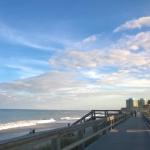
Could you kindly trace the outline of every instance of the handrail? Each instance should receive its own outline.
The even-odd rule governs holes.
[[[121,112],[121,110],[91,110],[91,111],[78,120],[71,125],[74,125],[79,123],[83,123],[90,120],[94,120],[98,118],[105,118],[111,115],[116,115],[116,113],[109,113],[112,112],[117,112],[119,115]],[[105,116],[101,116],[101,117],[96,115],[99,115],[97,114],[102,115],[102,114]],[[91,117],[89,118],[88,119],[87,121],[86,118],[88,117]]]
[[[89,140],[95,137],[105,131],[108,130],[119,123],[125,119],[123,118],[117,122],[106,127],[100,130],[95,133],[93,133],[93,134],[86,137],[68,146],[62,149],[63,150],[70,150],[82,144],[83,143],[84,143]]]
[[[48,138],[52,139],[54,138],[58,138],[56,137],[66,135],[73,132],[74,132],[78,130],[82,130],[81,129],[93,126],[95,124],[99,124],[99,125],[104,123],[106,121],[104,120],[94,120],[92,121],[92,120],[83,124],[77,124],[73,126],[60,128],[53,130],[37,132],[38,133],[26,135],[21,137],[15,138],[11,140],[7,140],[1,143],[0,144],[0,150],[6,148],[4,147],[9,148],[10,148],[14,146],[23,144],[24,143],[30,143],[38,140],[44,138],[42,139]]]
[[[16,150],[25,149],[27,145],[28,146],[32,149],[39,147],[44,143],[45,144],[49,144],[51,140],[51,145],[56,147],[52,149],[55,150],[61,150],[59,149],[67,150],[68,146],[66,148],[60,146],[60,142],[57,141],[59,141],[65,137],[65,138],[70,136],[71,135],[81,134],[81,131],[83,131],[81,138],[77,139],[80,141],[75,141],[71,144],[69,146],[73,145],[77,146],[81,143],[83,142],[83,143],[92,137],[97,135],[97,134],[110,127],[113,127],[110,125],[114,125],[122,120],[126,118],[125,114],[119,114],[121,113],[115,114],[112,116],[115,116],[111,118],[112,115],[113,113],[108,114],[110,113],[105,114],[108,115],[102,118],[104,119],[99,119],[100,116],[96,116],[96,110],[93,110],[89,112],[89,113],[82,117],[80,121],[83,121],[84,117],[85,118],[84,122],[77,123],[71,126],[67,127],[63,127],[58,129],[46,131],[44,131],[37,133],[17,138],[12,140],[8,140],[2,143],[0,143],[0,150],[8,149],[6,150],[14,149]],[[91,128],[93,133],[91,135],[87,136],[87,134],[85,137],[85,129],[90,127]],[[90,115],[91,119],[94,115],[97,118],[94,120],[86,120]],[[102,111],[103,110],[99,111],[102,112]],[[96,128],[96,132],[95,130]]]
[[[92,109],[91,111],[78,120],[71,125],[74,125],[80,122],[81,123],[84,119],[85,121],[85,117],[86,118],[93,114],[93,113]]]
[[[147,114],[143,113],[143,117],[145,121],[147,126],[148,126],[149,129],[150,127],[150,114]]]

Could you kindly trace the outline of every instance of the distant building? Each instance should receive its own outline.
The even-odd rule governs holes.
[[[147,103],[147,105],[150,105],[150,100],[148,100]]]
[[[146,100],[144,107],[144,109],[148,111],[149,113],[150,111],[150,100]]]
[[[134,99],[130,98],[126,100],[126,108],[129,110],[133,109],[133,100]]]
[[[143,105],[148,105],[149,101],[150,100],[145,100],[145,104]]]
[[[133,100],[133,106],[134,108],[138,108],[139,106],[139,101],[137,100]]]
[[[135,109],[139,109],[143,108],[148,105],[150,105],[150,100],[147,101],[142,98],[138,99],[140,100],[135,100],[132,98],[130,98],[126,100],[126,108],[129,110]]]
[[[138,99],[138,106],[139,108],[143,108],[145,104],[145,100],[142,98],[141,97],[139,101]]]

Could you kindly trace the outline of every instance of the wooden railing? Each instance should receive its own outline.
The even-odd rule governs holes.
[[[96,120],[101,118],[105,118],[113,115],[117,115],[123,113],[119,110],[91,110],[90,112],[85,115],[80,119],[73,123],[72,125],[84,123],[90,120]]]
[[[143,118],[148,128],[150,128],[150,112],[143,112]]]
[[[70,150],[79,147],[82,149],[87,145],[95,138],[102,135],[108,131],[108,130],[122,121],[124,121],[128,116],[124,113],[119,112],[121,111],[115,110],[93,110],[77,121],[69,127],[65,127],[53,130],[40,132],[30,135],[28,135],[11,140],[6,141],[2,143],[0,143],[0,150],[26,150],[41,149],[46,148],[50,150]]]

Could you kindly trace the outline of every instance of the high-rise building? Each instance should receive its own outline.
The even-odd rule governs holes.
[[[133,108],[133,100],[134,99],[130,98],[126,100],[126,107],[129,111],[130,110]]]
[[[148,100],[147,103],[147,105],[150,105],[150,100]]]
[[[145,104],[143,105],[148,105],[148,99],[145,99]]]
[[[135,100],[132,98],[130,98],[126,100],[126,108],[129,110],[143,108],[147,105],[149,104],[150,106],[150,100],[148,101],[147,101],[142,98],[138,99],[140,100]]]
[[[139,106],[139,101],[137,100],[133,100],[133,106],[134,108],[138,108]]]
[[[139,108],[143,108],[145,104],[145,100],[142,98],[141,97],[138,101],[138,106]]]

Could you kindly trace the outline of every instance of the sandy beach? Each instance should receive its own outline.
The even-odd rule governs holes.
[[[14,138],[21,136],[23,136],[29,134],[29,132],[33,129],[35,129],[35,132],[45,131],[46,130],[50,130],[63,127],[67,126],[67,123],[48,123],[44,124],[40,124],[32,126],[24,127],[14,128],[12,129],[8,129],[0,131],[0,143],[6,140]]]

